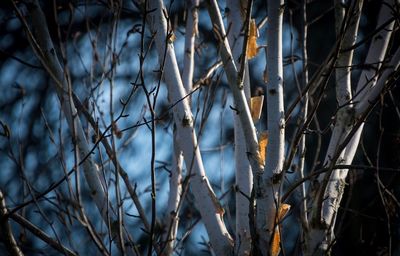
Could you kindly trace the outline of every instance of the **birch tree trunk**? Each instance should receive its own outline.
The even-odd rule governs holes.
[[[263,170],[260,164],[260,155],[258,147],[258,141],[253,121],[251,115],[249,106],[247,103],[246,97],[242,85],[238,83],[238,72],[227,38],[220,11],[219,11],[217,2],[214,0],[206,0],[208,9],[213,26],[214,34],[218,41],[220,49],[220,54],[232,94],[234,99],[236,113],[239,117],[243,132],[246,140],[247,156],[253,172],[253,185],[256,192],[259,189],[261,184],[261,177]]]
[[[234,149],[236,188],[236,229],[235,254],[240,255],[249,255],[251,248],[251,238],[249,222],[249,208],[253,177],[251,167],[247,157],[247,153],[246,142],[239,117],[233,112],[234,122]],[[236,66],[240,66],[240,56],[242,56],[244,27],[244,18],[241,13],[246,12],[240,8],[242,8],[240,0],[230,0],[225,4],[229,10],[227,15],[228,27],[230,27],[230,31],[227,36],[232,51],[232,55],[235,61]],[[249,106],[250,98],[250,84],[247,60],[244,75],[243,88],[247,103]]]
[[[179,206],[182,199],[182,178],[183,160],[184,160],[182,152],[179,147],[178,142],[177,144],[178,138],[177,137],[178,135],[175,128],[173,133],[174,139],[174,144],[173,161],[171,173],[169,179],[169,184],[170,190],[168,199],[165,224],[166,224],[165,230],[166,232],[163,237],[163,242],[165,242],[163,253],[166,255],[172,255],[176,241],[179,222]]]
[[[337,149],[349,133],[355,121],[359,119],[363,112],[367,111],[368,102],[374,102],[374,100],[383,87],[391,71],[386,70],[379,79],[382,83],[382,88],[375,90],[377,93],[374,97],[371,93],[368,95],[370,88],[374,87],[378,74],[378,72],[385,55],[393,26],[393,21],[372,38],[368,54],[365,62],[371,65],[371,69],[364,69],[360,77],[357,87],[355,96],[350,103],[350,99],[345,95],[351,95],[350,74],[350,69],[342,68],[351,66],[351,51],[347,51],[348,53],[347,57],[343,56],[339,56],[338,63],[340,63],[336,78],[337,78],[338,98],[339,106],[343,106],[338,113],[338,118],[332,136],[325,161],[326,166],[330,164],[331,158],[334,154],[338,154]],[[348,171],[348,169],[341,170],[333,170],[326,188],[321,217],[322,226],[314,225],[309,235],[309,250],[306,255],[323,254],[329,249],[334,237],[334,230],[337,213],[344,191],[344,186]],[[351,164],[358,146],[363,127],[363,123],[360,124],[349,143],[340,154],[338,164]],[[358,22],[361,10],[362,1],[359,1],[355,9],[357,15],[353,16],[356,22],[350,23],[349,32],[354,35],[349,37],[346,31],[342,49],[350,49],[355,42],[357,30],[350,27],[355,25],[358,26]],[[391,18],[390,8],[386,2],[382,6],[378,20],[377,29],[385,23]],[[393,56],[391,68],[396,68],[396,56]],[[321,176],[319,181],[322,182]],[[322,193],[323,186],[320,191]],[[314,209],[318,209],[315,205]]]
[[[263,255],[268,255],[272,236],[275,229],[276,222],[276,214],[280,204],[279,192],[284,158],[285,134],[285,118],[283,100],[283,76],[282,53],[282,29],[284,5],[284,0],[277,1],[271,0],[268,3],[267,53],[267,75],[268,79],[267,84],[267,123],[269,136],[268,149],[264,171],[262,178],[263,189],[257,199],[257,228],[259,239],[259,247]]]
[[[358,82],[354,99],[354,105],[357,106],[365,97],[368,93],[375,85],[378,79],[379,71],[382,66],[394,25],[394,21],[392,21],[384,28],[379,31],[372,39],[367,56],[365,60],[365,64],[368,68],[362,70]],[[364,121],[358,129],[352,140],[346,148],[345,151],[346,162],[351,163],[358,147],[359,142],[364,126]],[[376,28],[378,28],[385,24],[393,15],[390,6],[394,6],[395,0],[384,1],[381,7],[378,18],[378,22]]]
[[[165,255],[172,255],[176,243],[179,221],[179,208],[182,198],[182,183],[183,154],[178,145],[178,134],[175,126],[174,125],[173,135],[174,151],[172,168],[169,182],[170,191],[167,205],[166,232],[163,239],[165,242],[165,247],[164,251]],[[193,0],[187,3],[187,15],[185,39],[184,60],[184,66],[182,76],[182,80],[186,93],[192,91],[194,64],[194,55],[195,39],[198,33],[198,10],[199,0]]]
[[[147,14],[147,21],[154,37],[163,76],[167,86],[170,100],[174,103],[177,103],[173,110],[173,114],[178,136],[177,142],[183,153],[186,165],[190,179],[191,189],[195,198],[195,203],[200,213],[207,230],[212,248],[217,255],[230,255],[233,250],[233,242],[227,230],[222,218],[223,212],[213,191],[206,176],[197,140],[196,134],[193,127],[193,118],[188,101],[185,97],[186,93],[185,89],[183,85],[176,60],[171,31],[168,27],[166,18],[168,15],[161,0],[151,0],[146,7],[146,1],[136,1],[145,13],[146,11],[153,10]]]
[[[257,240],[255,244],[256,248],[252,248],[256,251],[261,250],[262,255],[268,255],[269,251],[269,243],[273,233],[275,224],[275,214],[278,203],[274,200],[278,197],[279,184],[283,165],[284,133],[283,93],[282,52],[282,23],[283,1],[278,3],[273,1],[269,2],[269,19],[270,23],[269,30],[269,48],[272,44],[271,52],[268,57],[269,73],[272,77],[269,85],[267,100],[268,108],[269,118],[268,122],[269,132],[269,136],[276,137],[269,141],[268,152],[274,152],[267,155],[265,171],[260,163],[260,156],[258,148],[258,142],[255,133],[255,129],[245,97],[243,89],[238,82],[238,73],[226,37],[225,30],[223,26],[222,19],[216,1],[208,1],[208,5],[210,15],[213,25],[214,32],[219,42],[221,56],[229,83],[232,91],[235,104],[246,140],[247,154],[253,173],[254,198],[256,202],[257,208],[255,216],[255,224]],[[269,95],[272,99],[268,99]]]
[[[332,221],[333,215],[337,213],[338,206],[344,191],[344,180],[338,179],[339,172],[344,172],[341,170],[334,170],[332,174],[328,173],[318,177],[318,187],[317,198],[315,198],[314,206],[311,212],[311,227],[307,246],[313,253],[324,254],[328,249],[334,238],[334,234],[329,232]],[[350,101],[352,96],[351,87],[351,76],[350,67],[352,63],[353,54],[353,50],[339,53],[336,64],[338,67],[336,70],[336,97],[339,107],[337,114],[333,131],[324,162],[325,166],[330,165],[333,155],[337,153],[338,147],[351,128],[350,122],[352,118],[353,107]],[[338,37],[343,34],[343,38],[338,38],[341,42],[341,46],[338,51],[352,47],[356,41],[361,10],[363,1],[356,1],[352,3],[353,7],[349,10],[347,22],[343,20],[344,16],[344,11],[342,5],[338,3],[335,4],[336,21],[336,29]],[[338,164],[342,164],[344,151],[340,153]],[[329,179],[328,183],[324,184],[325,179]],[[321,195],[324,199],[320,200]]]
[[[198,16],[199,0],[191,0],[187,2],[187,14],[186,29],[185,38],[184,61],[184,66],[182,76],[182,81],[187,93],[192,90],[193,79],[194,67],[195,67],[194,63],[194,59],[195,39],[198,34]]]

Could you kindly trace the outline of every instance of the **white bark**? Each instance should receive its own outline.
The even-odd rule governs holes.
[[[199,0],[192,0],[187,2],[188,6],[187,11],[186,32],[185,37],[184,60],[184,67],[182,76],[183,84],[187,92],[190,92],[192,89],[193,80],[194,62],[194,53],[195,39],[198,33],[198,10]]]
[[[251,194],[253,177],[250,164],[247,158],[247,153],[246,142],[240,120],[237,114],[233,113],[234,119],[234,147],[236,191],[236,229],[235,252],[236,255],[249,255],[251,248],[251,237],[249,223],[249,199]],[[244,23],[241,14],[241,9],[240,0],[227,0],[226,7],[230,10],[227,14],[228,27],[231,28],[227,36],[232,51],[232,55],[235,61],[236,66],[240,65],[239,59],[242,53],[244,37],[243,39],[244,30],[242,31]],[[249,79],[248,66],[246,61],[246,71],[245,69],[243,88],[248,105],[250,101],[250,83]]]
[[[179,223],[179,204],[181,199],[182,187],[181,181],[182,179],[183,159],[183,155],[177,143],[177,132],[175,128],[173,132],[174,142],[173,163],[169,181],[169,185],[170,191],[167,206],[166,225],[166,232],[162,239],[165,241],[165,248],[163,253],[166,255],[172,255],[176,240]],[[184,66],[182,76],[183,84],[187,94],[192,90],[194,65],[194,54],[195,38],[198,32],[198,12],[197,10],[199,2],[198,0],[191,0],[193,1],[188,1],[185,39],[184,58]]]
[[[351,75],[350,66],[352,65],[353,53],[353,49],[339,54],[337,62],[336,77],[336,91],[337,101],[340,109],[337,114],[337,118],[325,161],[325,165],[330,164],[330,158],[337,152],[337,148],[351,128],[351,123],[353,119],[353,106],[350,101],[352,93],[351,90]],[[334,170],[332,174],[331,179],[327,187],[327,192],[328,199],[323,204],[323,209],[322,218],[329,226],[332,222],[332,218],[336,214],[344,189],[345,180],[338,179],[342,172],[347,172],[347,170]],[[359,22],[361,16],[362,0],[358,0],[355,7],[354,12],[349,14],[352,16],[345,32],[341,49],[345,49],[349,48],[355,44],[357,37]],[[344,161],[344,151],[339,158],[340,162]]]
[[[174,137],[174,142],[173,163],[169,180],[169,186],[170,188],[168,201],[167,206],[165,226],[166,232],[163,237],[163,241],[165,241],[165,247],[163,251],[163,255],[172,255],[174,247],[176,243],[176,239],[179,223],[179,205],[181,200],[182,188],[182,177],[183,159],[183,155],[177,143],[177,133],[175,129],[173,133]]]
[[[226,36],[225,30],[223,25],[222,18],[215,0],[207,0],[208,8],[211,20],[212,20],[214,33],[219,42],[220,52],[227,78],[232,91],[235,104],[236,112],[238,114],[246,142],[247,152],[247,156],[252,169],[253,177],[254,194],[257,205],[257,210],[259,209],[260,204],[265,203],[267,197],[266,193],[265,184],[262,176],[264,171],[262,166],[259,162],[260,158],[257,139],[253,122],[243,89],[238,82],[238,73]],[[257,211],[256,221],[256,228],[258,232],[266,231],[266,214],[260,215],[263,211]],[[263,243],[258,245],[260,249],[264,249],[265,255],[268,249],[268,244]],[[264,238],[263,234],[259,233],[259,238],[265,239]],[[281,114],[283,115],[283,110]]]
[[[350,67],[352,64],[354,50],[349,51],[341,52],[338,57],[336,65],[337,66],[335,76],[336,74],[336,97],[340,108],[350,101],[351,97],[351,76]],[[345,49],[349,48],[355,44],[357,37],[359,22],[361,15],[361,9],[363,4],[363,0],[356,0],[357,2],[353,12],[348,14],[352,17],[349,20],[349,24],[345,24],[344,33],[340,49]],[[341,3],[336,3],[335,9],[336,13],[340,13],[335,17],[340,18],[336,22],[337,33],[341,32],[342,22],[344,14],[344,8],[339,4]],[[336,36],[339,38],[340,34]]]
[[[282,29],[284,5],[284,0],[268,0],[268,7],[267,50],[267,72],[268,76],[267,89],[267,112],[268,116],[267,123],[269,135],[268,150],[263,176],[263,187],[262,192],[257,201],[257,222],[256,226],[259,237],[259,247],[263,255],[268,255],[269,246],[275,226],[276,214],[280,200],[278,196],[281,178],[280,176],[283,167],[285,139],[284,134],[285,130],[285,126],[283,98],[283,75],[282,52]]]
[[[236,113],[239,117],[240,121],[246,141],[247,153],[254,177],[253,185],[255,186],[255,190],[257,191],[261,180],[261,175],[263,171],[262,167],[259,163],[259,156],[258,141],[253,121],[243,88],[240,88],[238,84],[238,72],[232,55],[223,24],[221,15],[219,11],[217,2],[214,0],[208,0],[208,9],[213,26],[214,33],[219,43],[221,59],[222,59],[227,78],[234,98]]]
[[[331,231],[332,220],[336,214],[344,191],[345,181],[338,178],[344,170],[333,170],[333,172],[318,176],[319,190],[316,195],[323,194],[323,200],[321,209],[319,204],[320,202],[318,198],[315,199],[314,206],[312,210],[312,220],[307,242],[307,249],[312,253],[318,252],[323,253],[328,249],[330,244],[333,240],[333,233]],[[354,117],[353,113],[354,111],[350,101],[351,97],[351,75],[350,68],[352,61],[354,50],[340,52],[336,64],[336,97],[339,107],[336,117],[335,124],[324,162],[325,167],[331,163],[331,159],[337,151],[339,145],[347,135],[351,128],[351,123]],[[337,40],[342,40],[340,50],[352,47],[356,41],[363,0],[356,2],[349,15],[348,24],[342,25],[343,19],[342,8],[338,2],[335,6],[336,19],[336,29],[339,38],[341,30],[340,28],[344,28],[344,37]],[[339,157],[338,163],[342,163],[344,150]],[[329,179],[327,185],[323,184],[325,179]],[[325,176],[330,174],[330,178]]]
[[[338,115],[341,119],[337,120],[328,150],[326,160],[326,164],[330,164],[330,158],[335,152],[340,143],[344,140],[355,121],[366,109],[371,101],[374,100],[381,91],[388,77],[394,69],[396,65],[396,55],[392,60],[391,67],[383,73],[379,80],[381,83],[381,88],[374,88],[377,93],[375,96],[371,93],[367,96],[368,90],[375,85],[377,74],[385,55],[391,32],[394,23],[393,22],[373,37],[365,63],[367,65],[372,64],[371,68],[363,70],[356,91],[356,95],[349,106],[339,111]],[[348,171],[347,169],[333,171],[327,187],[323,205],[321,220],[322,225],[310,232],[310,242],[309,246],[310,252],[318,252],[322,253],[327,248],[334,238],[334,228],[338,209],[344,190],[344,186]],[[363,127],[362,123],[354,136],[341,154],[338,163],[341,164],[351,164],[358,146]],[[377,29],[391,17],[390,13],[390,9],[387,5],[383,4],[379,15]],[[350,83],[350,69],[346,77],[337,76],[338,87],[341,86],[346,87],[340,82]],[[340,106],[347,103],[346,92],[340,94],[338,99]],[[346,45],[346,39],[343,48],[348,48],[352,45]],[[351,64],[342,62],[343,65]]]
[[[379,78],[376,84],[364,99],[364,100],[359,103],[360,104],[356,106],[356,108],[355,112],[356,118],[361,116],[371,105],[380,95],[386,84],[388,79],[392,73],[398,69],[400,62],[400,48],[398,48],[392,57],[390,61],[386,67],[384,67],[384,70],[382,74]]]
[[[370,47],[366,58],[364,64],[370,67],[363,69],[358,82],[353,102],[355,106],[364,99],[366,94],[374,87],[378,78],[378,71],[381,67],[386,53],[394,25],[394,21],[389,24],[372,38]],[[358,147],[360,137],[363,130],[364,122],[358,129],[356,133],[345,150],[346,163],[350,164],[352,161]],[[378,28],[388,21],[393,16],[391,8],[388,6],[394,6],[394,0],[388,0],[381,5],[381,9],[378,15],[378,22],[376,27]]]
[[[155,42],[159,58],[159,63],[163,64],[164,73],[164,79],[168,88],[169,96],[171,102],[179,102],[173,109],[174,120],[177,128],[178,137],[177,141],[180,148],[183,152],[186,165],[189,172],[192,192],[195,198],[195,203],[201,215],[209,236],[212,247],[217,255],[227,255],[231,254],[233,247],[232,240],[222,220],[222,212],[215,203],[217,200],[205,174],[204,168],[198,145],[197,138],[193,126],[192,114],[187,99],[184,99],[186,92],[180,76],[173,45],[169,39],[169,31],[167,31],[167,21],[165,16],[167,13],[161,0],[150,0],[146,8],[144,1],[137,1],[140,6],[146,10],[153,10],[147,16],[147,21],[155,38]]]

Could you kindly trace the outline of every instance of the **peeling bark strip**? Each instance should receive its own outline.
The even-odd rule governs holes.
[[[149,1],[136,1],[143,11],[153,10],[147,14],[147,22],[155,38],[155,42],[160,63],[164,72],[162,75],[168,88],[169,98],[171,102],[178,102],[174,108],[173,114],[175,123],[177,128],[177,140],[179,147],[183,152],[186,166],[189,170],[191,189],[195,198],[195,203],[200,213],[207,230],[213,250],[218,255],[230,255],[233,250],[233,242],[221,217],[220,209],[217,208],[213,199],[209,193],[215,194],[209,185],[205,172],[197,141],[197,137],[193,128],[192,113],[186,97],[186,91],[182,82],[177,63],[173,44],[166,42],[168,36],[166,14],[162,0],[151,0]]]

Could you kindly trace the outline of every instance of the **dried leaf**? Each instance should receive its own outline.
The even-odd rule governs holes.
[[[280,252],[280,232],[278,227],[277,227],[274,232],[271,244],[271,251],[270,255],[273,256],[278,256]]]
[[[167,38],[167,42],[171,44],[176,40],[176,37],[174,32],[172,31],[168,34]]]
[[[247,54],[247,58],[250,59],[256,56],[259,50],[258,46],[256,41],[258,36],[257,35],[257,26],[254,19],[251,19],[250,24],[250,28],[248,42]]]
[[[265,165],[266,156],[267,152],[268,138],[268,131],[263,131],[265,132],[261,132],[259,140],[259,149],[260,155],[259,164],[261,165]]]
[[[279,223],[275,228],[271,244],[271,250],[270,255],[273,256],[278,256],[280,252],[280,230]],[[278,211],[277,218],[277,223],[281,222],[284,217],[290,209],[291,206],[288,204],[281,204]]]
[[[262,111],[264,97],[265,96],[262,95],[258,96],[252,97],[250,102],[251,108],[251,115],[254,123],[260,119]]]
[[[278,222],[281,222],[286,215],[289,210],[290,210],[291,206],[292,205],[286,204],[284,204],[284,203],[280,205],[277,218],[278,218]]]

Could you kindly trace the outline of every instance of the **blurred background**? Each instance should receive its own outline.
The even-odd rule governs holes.
[[[117,21],[110,1],[64,1],[42,1],[42,7],[47,19],[47,24],[61,62],[69,73],[74,91],[89,110],[103,132],[119,117],[116,127],[121,132],[107,135],[114,140],[119,161],[127,173],[150,217],[150,196],[151,131],[146,124],[151,118],[143,90],[132,86],[138,77],[139,67],[141,14],[132,1],[124,1]],[[10,209],[32,199],[32,194],[40,193],[64,177],[73,168],[75,161],[70,133],[51,79],[34,54],[10,1],[0,1],[0,119],[2,126],[0,141],[0,185]],[[396,249],[400,240],[399,202],[400,188],[400,176],[397,171],[377,170],[350,170],[346,190],[339,212],[333,255],[388,255],[389,240]],[[192,93],[191,102],[203,160],[208,177],[226,212],[225,219],[228,228],[233,235],[235,226],[233,139],[233,102],[223,69],[219,68],[208,82]],[[85,229],[71,211],[73,207],[70,194],[70,186],[74,187],[81,181],[80,188],[85,210],[96,230],[107,240],[106,229],[96,208],[90,199],[87,187],[80,174],[73,173],[68,182],[64,182],[45,196],[21,209],[19,213],[50,236],[83,255],[97,255],[98,251]],[[400,169],[400,115],[399,108],[400,90],[397,82],[390,94],[386,94],[368,118],[354,164]],[[298,85],[302,75],[302,1],[288,0],[285,6],[283,47],[284,65],[285,107],[290,106],[299,94]],[[157,217],[160,221],[167,213],[165,209],[169,191],[168,180],[172,165],[172,109],[168,102],[166,86],[161,82],[155,111],[157,119],[156,126]],[[310,0],[307,6],[308,38],[308,61],[310,77],[322,63],[335,43],[333,1]],[[331,122],[337,107],[333,78],[331,78],[307,137],[306,173],[321,166],[331,134]],[[176,251],[183,255],[210,255],[207,234],[189,193],[180,214],[179,242]],[[199,8],[199,33],[196,42],[194,82],[200,79],[209,67],[218,61],[218,51],[207,9],[201,4]],[[183,64],[186,6],[185,1],[165,1],[176,38],[174,44],[179,65],[182,72]],[[300,198],[295,192],[289,200],[293,208],[284,222],[291,231],[283,233],[284,255],[298,255],[300,243],[298,217]],[[57,255],[58,253],[15,222],[11,221],[14,234],[26,255]],[[145,81],[148,90],[156,88],[159,80],[158,59],[149,32],[144,44],[149,48],[144,64]],[[129,199],[124,201],[126,227],[138,245],[145,245],[147,240],[135,207]],[[374,31],[381,0],[365,1],[359,29],[358,41]],[[114,167],[101,147],[95,147],[93,155],[108,186],[110,201],[115,197]],[[264,90],[263,74],[266,64],[264,50],[249,62],[252,95]],[[353,63],[352,82],[357,83],[369,42],[356,49]],[[254,1],[253,16],[258,24],[266,17],[267,9],[265,1]],[[287,123],[286,138],[288,147],[297,125],[298,106]],[[286,177],[284,186],[288,187],[297,179],[296,160]],[[258,45],[266,45],[266,25],[259,30]],[[264,113],[256,126],[259,132],[266,129],[266,117]],[[89,139],[97,136],[81,115]],[[16,3],[24,15],[28,13],[23,0]],[[218,1],[222,14],[226,15],[225,1]],[[399,47],[398,34],[391,44],[392,49]],[[121,184],[122,196],[128,199],[126,188]],[[121,102],[125,102],[129,94],[133,95],[124,109]],[[4,248],[0,229],[0,256]],[[115,35],[110,34],[115,24],[117,28]],[[96,145],[90,140],[91,148]]]

